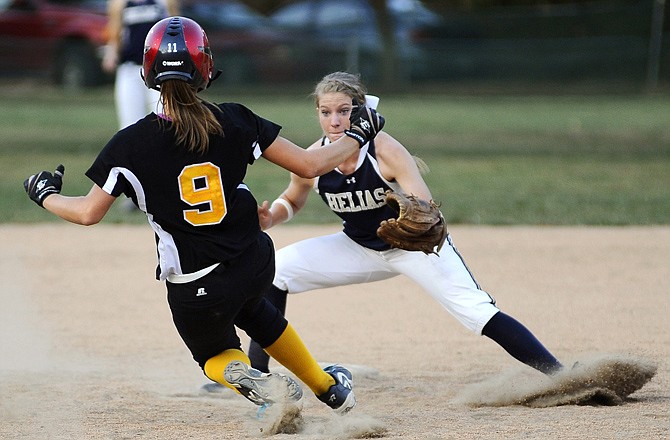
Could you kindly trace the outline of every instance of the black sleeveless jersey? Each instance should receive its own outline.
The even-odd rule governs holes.
[[[260,231],[256,200],[244,183],[247,169],[277,137],[281,127],[256,115],[241,104],[228,103],[212,107],[224,130],[224,137],[211,135],[209,150],[204,154],[190,153],[183,147],[175,144],[175,135],[169,121],[161,120],[153,113],[117,133],[104,148],[86,174],[96,184],[113,196],[128,195],[145,214],[156,235],[159,261],[156,278],[165,279],[170,273],[179,274],[191,273],[220,262],[232,260],[255,241]]]
[[[396,212],[384,203],[384,192],[389,189],[398,189],[398,185],[383,178],[378,166],[373,140],[360,151],[359,160],[355,171],[349,175],[345,175],[336,169],[318,178],[315,184],[316,190],[331,210],[343,220],[343,232],[360,245],[375,250],[387,250],[391,247],[376,236],[376,231],[381,221],[397,216]]]
[[[147,34],[156,22],[168,16],[168,12],[164,4],[156,0],[128,0],[122,12],[122,21],[120,63],[127,62],[132,62],[139,65],[143,64],[144,45]]]

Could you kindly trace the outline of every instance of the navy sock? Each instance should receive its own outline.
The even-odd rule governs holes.
[[[256,369],[263,372],[269,372],[269,363],[270,357],[256,341],[251,340],[248,355],[251,361],[251,366]],[[266,298],[285,316],[287,298],[288,292],[280,289],[273,285],[266,294]]]
[[[482,330],[482,334],[488,337],[497,343],[512,356],[521,362],[546,374],[553,374],[562,368],[562,365],[540,342],[526,327],[516,320],[502,312],[499,312],[492,317]]]

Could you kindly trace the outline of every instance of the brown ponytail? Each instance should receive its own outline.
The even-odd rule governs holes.
[[[222,127],[212,112],[197,95],[195,90],[190,87],[186,82],[177,80],[168,80],[161,83],[161,97],[167,115],[171,119],[176,135],[176,144],[185,146],[189,152],[206,153],[209,147],[209,134],[224,135]]]

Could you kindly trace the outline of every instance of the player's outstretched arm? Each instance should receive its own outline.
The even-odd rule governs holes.
[[[309,150],[303,149],[287,139],[280,136],[262,153],[264,158],[301,177],[306,178],[314,178],[324,174],[332,170],[350,156],[359,150],[359,144],[355,139],[345,136],[330,144],[325,148]]]
[[[106,214],[116,198],[108,194],[95,184],[86,196],[73,197],[60,195],[65,168],[60,164],[53,174],[47,171],[43,171],[32,175],[24,181],[24,188],[31,199],[40,206],[60,217],[70,222],[82,225],[90,225],[98,223]]]
[[[87,226],[93,225],[99,223],[104,217],[116,199],[115,197],[102,190],[99,186],[93,185],[88,194],[84,196],[65,196],[58,194],[48,198],[44,203],[45,208],[63,219],[76,224]]]
[[[287,139],[280,136],[263,152],[263,157],[303,178],[311,179],[322,175],[332,170],[343,162],[376,135],[383,127],[385,122],[383,117],[374,110],[364,106],[360,106],[350,115],[351,128],[345,131],[345,136],[323,148],[313,149],[303,149]]]

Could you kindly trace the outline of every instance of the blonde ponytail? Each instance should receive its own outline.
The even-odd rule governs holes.
[[[430,169],[426,162],[421,158],[417,156],[411,155],[414,160],[419,170],[422,175],[426,174],[430,172]]]

